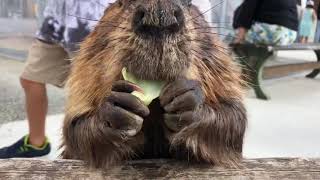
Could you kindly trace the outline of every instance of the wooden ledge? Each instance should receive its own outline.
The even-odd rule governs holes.
[[[91,170],[85,167],[83,162],[79,161],[65,160],[57,160],[53,161],[34,159],[16,159],[0,160],[0,180],[4,179],[8,180],[25,179],[35,180],[42,179],[64,179],[91,179],[95,180],[104,179],[219,179],[278,179],[295,179],[299,180],[316,179],[320,179],[320,159],[274,158],[276,159],[252,159],[244,160],[243,167],[238,169],[218,167],[210,167],[203,165],[194,165],[168,160],[153,160],[135,161],[129,162],[124,165],[116,167],[111,170],[99,171],[95,170]]]

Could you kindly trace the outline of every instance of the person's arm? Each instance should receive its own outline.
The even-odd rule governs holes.
[[[245,0],[241,5],[237,11],[237,12],[235,15],[234,21],[237,21],[233,23],[234,29],[236,29],[236,37],[234,43],[241,43],[244,39],[247,32],[251,27],[253,23],[254,19],[255,12],[259,2],[259,0]]]
[[[317,19],[317,15],[315,11],[313,11],[313,14],[312,19],[314,23]]]
[[[239,22],[236,23],[236,27],[234,28],[238,29],[240,27],[247,28],[245,29],[250,29],[253,23],[254,19],[254,17],[259,0],[245,0],[241,6],[239,12],[238,11],[238,16],[236,20]]]
[[[245,38],[246,34],[248,30],[247,29],[243,27],[239,27],[236,31],[236,36],[233,43],[238,44],[243,42]]]

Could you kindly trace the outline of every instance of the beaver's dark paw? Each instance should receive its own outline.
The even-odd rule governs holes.
[[[164,115],[164,119],[165,123],[169,129],[176,132],[189,125],[193,122],[198,119],[196,116],[196,111],[204,102],[204,96],[199,82],[192,80],[182,79],[178,79],[166,85],[162,91],[159,99],[162,106],[165,110],[166,114]]]
[[[100,118],[105,120],[110,128],[118,131],[122,134],[128,136],[134,136],[141,130],[143,122],[143,118],[149,115],[149,110],[147,106],[145,106],[143,102],[139,99],[131,94],[130,93],[134,91],[139,91],[139,87],[133,84],[126,81],[119,81],[114,84],[110,96],[106,98],[106,101],[103,106],[100,114]]]

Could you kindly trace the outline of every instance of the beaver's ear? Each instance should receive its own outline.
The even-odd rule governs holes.
[[[189,7],[192,5],[192,0],[182,0],[183,5],[185,5]]]
[[[122,7],[127,4],[131,2],[131,0],[118,0],[117,3],[120,7]]]
[[[124,1],[126,0],[119,0],[115,3],[119,4],[117,5],[121,7],[123,6],[125,2]]]
[[[133,3],[137,1],[135,0],[117,0],[116,3],[121,7],[125,5],[130,5],[128,4]]]

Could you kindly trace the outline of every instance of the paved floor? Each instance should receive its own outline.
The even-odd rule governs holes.
[[[249,117],[249,124],[245,142],[244,154],[249,157],[279,157],[283,156],[300,157],[320,157],[320,140],[319,142],[320,132],[320,77],[314,80],[306,79],[302,76],[295,76],[297,77],[286,78],[275,81],[267,82],[266,89],[272,97],[272,100],[268,101],[263,101],[252,98],[247,98],[246,101]]]

